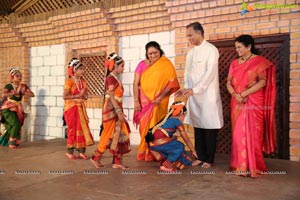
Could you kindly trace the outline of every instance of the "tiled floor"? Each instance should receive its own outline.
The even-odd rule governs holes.
[[[35,142],[33,143],[24,143],[20,149],[12,150],[4,147],[0,147],[0,200],[70,200],[85,200],[100,199],[104,200],[119,199],[156,199],[180,199],[187,200],[191,199],[196,200],[200,199],[211,200],[261,200],[300,200],[300,163],[285,160],[265,159],[270,172],[281,173],[286,173],[279,175],[266,175],[256,179],[240,177],[226,173],[229,161],[229,156],[225,155],[216,155],[216,165],[210,170],[203,170],[199,166],[187,168],[180,173],[172,174],[161,174],[158,170],[158,163],[150,162],[138,162],[135,158],[137,147],[133,146],[133,151],[124,157],[124,163],[130,167],[130,170],[126,171],[111,168],[111,156],[108,152],[104,155],[103,162],[106,166],[104,169],[96,170],[89,160],[77,160],[73,161],[66,158],[65,153],[65,139],[58,139],[56,140]],[[95,150],[96,145],[87,148],[89,156]]]

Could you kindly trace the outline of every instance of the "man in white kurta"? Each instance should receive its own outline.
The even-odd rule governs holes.
[[[180,91],[184,95],[189,97],[187,105],[188,112],[185,123],[186,123],[194,127],[195,141],[195,145],[198,156],[202,163],[202,167],[207,168],[211,167],[214,162],[214,157],[216,150],[216,141],[218,129],[220,129],[223,125],[223,117],[221,100],[219,87],[218,64],[219,53],[216,47],[204,39],[204,31],[200,23],[196,22],[187,26],[187,36],[191,44],[195,45],[188,53],[186,59],[186,65],[184,77],[184,89]]]

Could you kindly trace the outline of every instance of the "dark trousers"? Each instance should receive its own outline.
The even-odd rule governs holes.
[[[205,162],[212,164],[214,163],[214,159],[216,150],[217,136],[218,129],[210,129],[194,128],[195,147],[198,157],[200,161]]]

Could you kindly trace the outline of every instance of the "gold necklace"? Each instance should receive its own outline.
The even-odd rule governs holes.
[[[19,85],[17,84],[13,84],[12,82],[13,89],[16,91]]]
[[[241,60],[245,62],[249,60],[251,58],[252,54],[252,52],[248,58],[245,58],[241,57]]]
[[[81,79],[80,78],[78,79],[74,76],[72,76],[73,79],[75,83],[78,90],[79,92],[81,90],[83,86],[82,85]]]

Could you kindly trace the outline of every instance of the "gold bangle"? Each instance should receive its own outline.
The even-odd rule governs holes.
[[[115,109],[116,114],[120,114],[118,113],[122,112],[121,108],[115,108]]]

